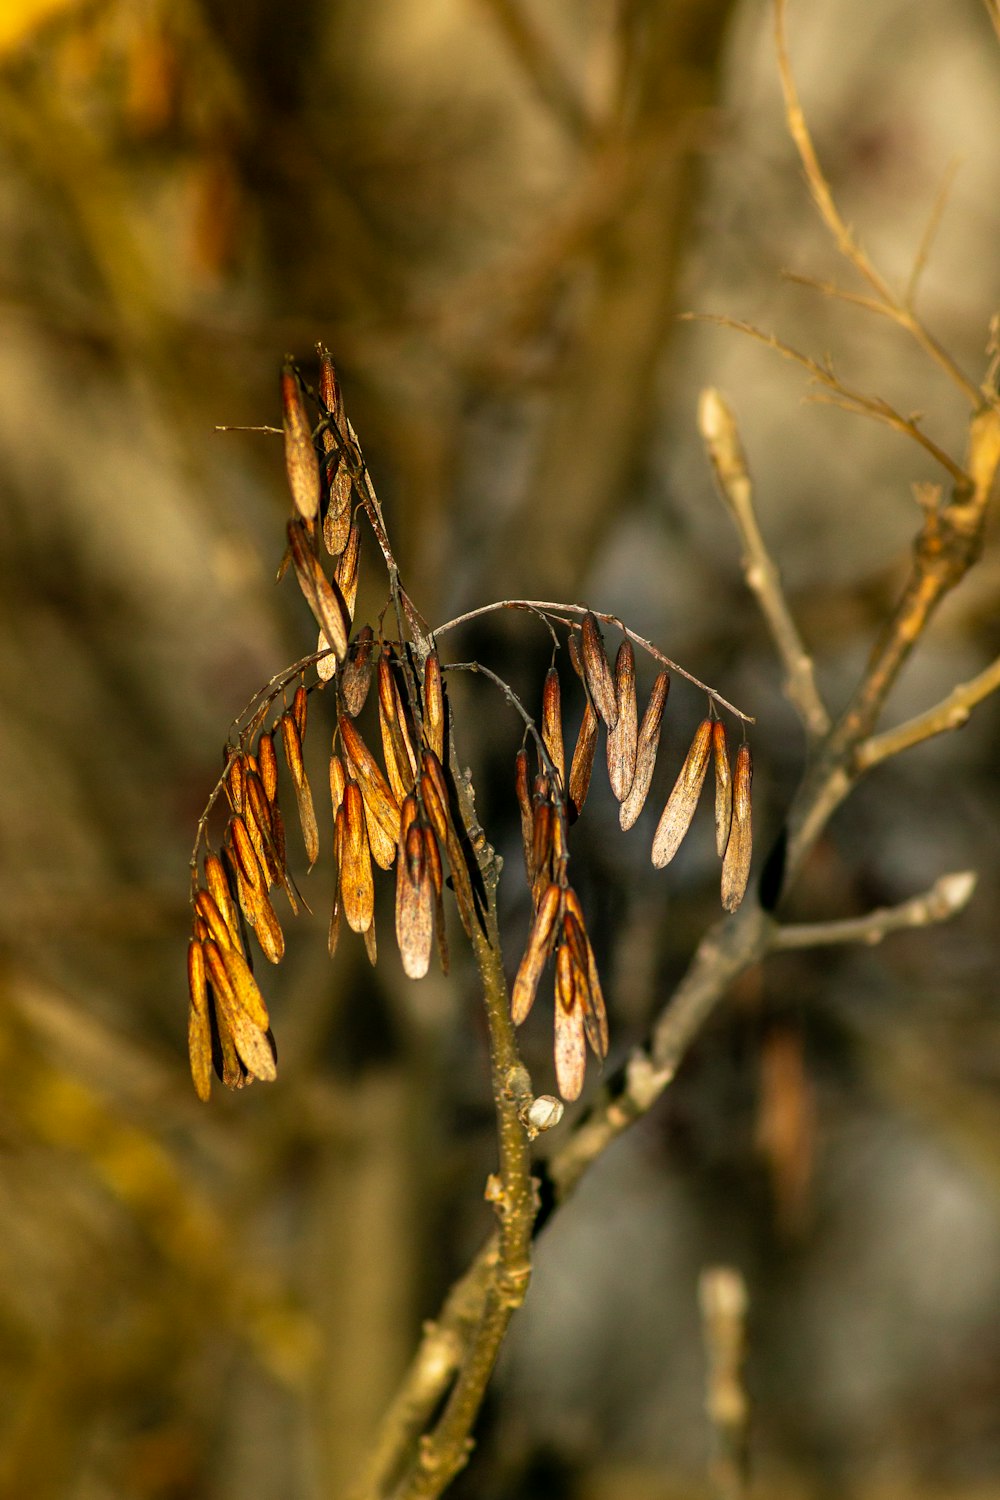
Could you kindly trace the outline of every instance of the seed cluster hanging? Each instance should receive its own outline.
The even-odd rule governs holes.
[[[192,864],[192,935],[188,952],[190,1061],[198,1097],[209,1098],[213,1071],[230,1089],[276,1076],[276,1051],[267,1006],[253,972],[251,933],[266,960],[280,963],[286,943],[273,898],[279,889],[294,915],[306,904],[290,871],[279,783],[287,781],[309,869],[318,859],[328,826],[336,877],[328,940],[333,955],[343,925],[361,936],[371,963],[377,962],[374,867],[395,873],[395,934],[404,972],[415,980],[427,974],[435,949],[443,971],[449,969],[443,891],[449,883],[467,937],[482,923],[484,891],[451,771],[450,717],[440,658],[432,635],[401,587],[375,492],[342,400],[331,358],[321,350],[315,426],[295,367],[286,361],[281,378],[285,456],[293,509],[279,578],[290,566],[318,627],[317,651],[275,679],[250,703],[226,752],[223,773],[200,821]],[[587,1045],[602,1060],[609,1044],[606,1008],[583,909],[568,879],[568,829],[584,810],[602,723],[606,730],[607,768],[624,830],[636,823],[650,789],[669,686],[668,672],[660,670],[639,723],[633,638],[625,629],[612,672],[597,617],[587,612],[579,624],[558,612],[549,621],[567,628],[570,656],[586,691],[583,719],[567,775],[559,674],[553,665],[545,676],[539,725],[517,704],[535,740],[539,767],[532,783],[526,748],[517,755],[516,783],[533,917],[511,996],[512,1020],[519,1026],[532,1009],[545,966],[555,958],[555,1072],[562,1097],[575,1100],[583,1085]],[[751,851],[750,752],[742,743],[731,771],[725,732],[710,690],[710,716],[700,724],[657,827],[651,849],[654,866],[669,863],[688,830],[711,761],[715,769],[717,846],[722,861],[722,901],[734,911],[746,890]],[[399,638],[354,625],[359,573],[361,511],[368,518],[386,563]],[[303,752],[312,693],[333,696],[333,727],[329,764],[330,818],[317,812]],[[374,681],[380,759],[358,725]],[[229,804],[217,849],[208,830],[214,807]]]

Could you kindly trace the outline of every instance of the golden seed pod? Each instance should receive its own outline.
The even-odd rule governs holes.
[[[634,653],[631,641],[626,636],[617,653],[614,678],[617,712],[617,721],[607,736],[607,765],[612,792],[620,803],[628,797],[635,774],[637,755],[637,708]]]
[[[729,840],[732,815],[732,779],[725,728],[719,719],[713,723],[712,741],[715,785],[716,847],[719,858],[723,857]]]
[[[248,770],[246,774],[244,819],[265,878],[265,886],[269,889],[274,880],[280,880],[283,874],[278,863],[274,845],[272,812],[259,777],[254,771]]]
[[[377,940],[374,922],[362,933],[366,955],[372,968],[375,968],[377,964]]]
[[[396,799],[399,804],[412,789],[416,780],[417,762],[407,724],[403,702],[392,669],[389,654],[385,650],[377,662],[378,707],[380,730],[387,773]]]
[[[707,772],[712,745],[712,720],[706,717],[699,726],[657,826],[652,847],[652,862],[656,868],[662,868],[674,857],[691,823]]]
[[[422,830],[425,847],[425,856],[431,876],[434,898],[434,928],[438,951],[439,960],[443,974],[447,975],[449,970],[449,954],[445,924],[443,898],[443,867],[440,849],[436,835],[430,827],[425,826]]]
[[[539,982],[551,949],[552,941],[562,902],[562,891],[556,883],[549,883],[538,904],[525,950],[520,963],[511,992],[511,1016],[515,1025],[521,1025],[529,1014],[535,999]]]
[[[475,898],[465,851],[457,833],[450,812],[450,799],[443,766],[432,749],[423,749],[421,756],[422,772],[419,783],[421,800],[430,825],[446,851],[451,873],[451,881],[458,911],[466,934],[471,938],[476,929],[477,917]]]
[[[749,744],[743,743],[738,751],[733,781],[732,822],[723,862],[721,894],[724,909],[731,912],[736,910],[742,902],[748,883],[752,853],[752,815],[751,802],[752,762]]]
[[[334,752],[330,759],[330,770],[329,775],[331,796],[332,812],[334,819],[343,799],[343,794],[347,778],[342,758]]]
[[[211,1024],[207,1011],[199,1012],[193,1004],[189,1006],[188,1023],[188,1045],[191,1074],[197,1097],[205,1103],[210,1099],[212,1067]]]
[[[585,1075],[586,1053],[584,1014],[585,1009],[577,992],[580,976],[568,947],[561,944],[556,956],[555,1013],[555,1035],[554,1056],[557,1085],[561,1097],[569,1103],[581,1094]]]
[[[532,903],[537,906],[553,876],[555,831],[558,821],[558,816],[551,802],[536,799],[533,811],[532,865],[535,872],[532,887]]]
[[[585,682],[598,714],[609,729],[614,728],[617,721],[618,711],[614,685],[604,646],[602,634],[596,617],[588,611],[581,625],[581,652]]]
[[[242,815],[244,803],[244,763],[241,751],[235,751],[229,761],[225,774],[225,784],[228,801],[234,813]]]
[[[243,950],[238,915],[224,867],[218,856],[212,853],[206,853],[203,863],[207,887],[224,919],[229,932],[232,945]]]
[[[194,897],[194,909],[197,915],[201,917],[214,941],[222,948],[227,948],[233,945],[233,938],[227,923],[214,898],[207,890],[199,889]]]
[[[329,351],[322,348],[318,350],[320,357],[320,365],[318,385],[318,395],[325,412],[332,418],[338,428],[342,428],[344,413],[342,394],[334,363]],[[328,438],[332,445],[335,441],[334,434],[328,430],[324,430],[324,443]]]
[[[269,1081],[277,1077],[273,1049],[264,1029],[257,1025],[242,1007],[224,962],[223,955],[210,938],[204,945],[206,965],[217,1007],[221,1036],[223,1023],[231,1038],[240,1061],[250,1075]]]
[[[335,566],[334,579],[347,610],[348,618],[348,628],[354,616],[358,584],[360,549],[360,531],[356,521],[352,519],[345,546]]]
[[[234,816],[229,825],[232,849],[229,853],[236,880],[240,903],[246,918],[255,932],[264,955],[272,963],[279,963],[284,953],[284,936],[268,895],[266,878],[259,862],[253,841],[242,818]]]
[[[568,639],[568,651],[572,667],[581,681],[585,681],[585,677],[581,655],[578,635],[574,632],[570,632]]]
[[[647,798],[652,779],[659,742],[663,715],[669,691],[669,674],[663,670],[657,676],[638,732],[635,773],[630,790],[620,809],[619,819],[621,828],[626,831],[633,826],[640,814]]]
[[[232,947],[224,948],[220,946],[219,951],[236,1002],[259,1029],[266,1031],[270,1024],[267,1008],[257,983],[243,955]]]
[[[529,767],[527,751],[523,748],[517,752],[515,763],[515,789],[520,812],[523,851],[526,875],[529,886],[533,883],[535,873],[533,863],[533,812],[529,787]]]
[[[428,654],[424,666],[423,732],[426,744],[442,762],[445,754],[444,745],[446,716],[442,673],[438,653],[434,650]]]
[[[189,995],[192,1008],[200,1015],[207,1015],[208,1003],[203,943],[197,939],[192,939],[188,947],[187,966]]]
[[[586,701],[570,769],[568,790],[570,818],[575,821],[582,812],[589,788],[598,741],[599,719],[589,696]]]
[[[351,610],[338,583],[327,580],[320,562],[311,549],[305,529],[301,522],[291,520],[287,528],[290,550],[297,581],[304,597],[329,646],[333,648],[338,662],[342,662],[346,656],[351,619]]]
[[[278,773],[277,762],[272,732],[260,736],[257,749],[258,769],[267,800],[273,807],[277,799],[278,787]]]
[[[372,925],[374,910],[374,888],[371,855],[366,823],[363,798],[359,784],[352,779],[346,783],[342,807],[337,817],[343,816],[343,831],[341,847],[340,883],[345,917],[350,927],[357,932],[365,932]]]
[[[366,624],[359,632],[349,647],[348,654],[341,676],[341,694],[346,711],[351,718],[355,718],[361,713],[368,695],[372,676],[371,661],[373,645],[373,629]]]
[[[565,757],[561,710],[561,696],[560,681],[557,669],[553,666],[547,670],[543,691],[542,720],[542,740],[549,757],[558,773],[560,785],[566,787]]]
[[[383,774],[352,720],[342,713],[338,718],[341,740],[350,768],[360,788],[366,809],[369,833],[376,827],[372,849],[381,868],[388,869],[394,861],[399,837],[400,817],[399,804]]]
[[[584,1023],[586,1038],[595,1054],[601,1059],[607,1056],[609,1044],[609,1034],[606,1008],[598,971],[581,904],[575,890],[567,888],[564,899],[567,913],[573,917],[582,934],[585,946],[585,969],[587,981],[587,1003],[585,1008]]]
[[[293,367],[289,361],[282,368],[281,385],[285,458],[290,490],[296,510],[305,521],[313,521],[319,512],[320,502],[320,476],[318,459],[312,438],[311,426],[303,395]]]
[[[352,479],[341,454],[335,453],[328,461],[328,475],[330,502],[323,523],[324,544],[330,556],[336,560],[343,554],[349,543],[352,523],[351,502],[353,484]]]
[[[311,788],[304,766],[300,733],[296,719],[292,713],[285,712],[280,721],[280,727],[285,758],[292,778],[302,836],[310,868],[315,864],[319,854],[319,834]]]
[[[409,826],[397,866],[396,911],[396,934],[404,971],[410,978],[421,979],[428,971],[433,943],[434,921],[434,890],[431,872],[428,866],[422,830],[417,822]]]
[[[304,741],[306,732],[308,711],[308,694],[304,683],[300,683],[296,689],[291,712],[294,719],[300,742]]]

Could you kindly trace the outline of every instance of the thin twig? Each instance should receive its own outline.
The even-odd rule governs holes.
[[[714,703],[730,712],[746,724],[756,723],[755,717],[744,712],[724,698],[714,689],[694,676],[659,650],[653,643],[630,629],[616,616],[581,605],[548,601],[505,599],[472,610],[435,628],[434,635],[438,637],[474,619],[505,609],[519,610],[550,616],[569,628],[577,628],[564,616],[594,614],[596,618],[617,628],[656,660],[707,694]]]
[[[892,907],[878,908],[862,917],[837,921],[779,926],[771,936],[771,951],[786,951],[845,944],[877,945],[893,932],[922,927],[948,920],[962,909],[972,897],[977,881],[975,872],[965,871],[942,875],[927,892]]]
[[[890,730],[872,737],[859,746],[855,755],[855,766],[860,771],[866,771],[888,758],[937,735],[960,728],[968,721],[972,708],[1000,688],[1000,657],[974,678],[957,686],[934,707]]]
[[[808,654],[784,595],[779,571],[766,548],[754,510],[751,482],[735,419],[718,390],[708,389],[701,393],[698,410],[699,426],[721,496],[727,502],[744,546],[742,565],[747,585],[755,596],[786,672],[785,693],[798,713],[811,740],[818,740],[829,731],[831,719],[816,686],[812,658]]]
[[[939,227],[943,214],[959,165],[957,156],[948,164],[930,211],[914,260],[902,300],[905,307],[912,310],[920,280],[928,262],[931,245]]]

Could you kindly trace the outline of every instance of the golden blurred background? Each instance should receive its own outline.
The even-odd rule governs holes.
[[[418,1333],[491,1224],[480,1194],[494,1157],[485,1040],[470,972],[409,984],[387,942],[374,973],[355,943],[326,958],[322,862],[309,882],[318,916],[290,929],[288,959],[268,980],[282,1048],[278,1083],[198,1105],[186,1070],[184,977],[189,851],[230,723],[259,685],[312,647],[313,626],[291,583],[275,588],[287,502],[279,440],[214,428],[276,422],[279,366],[289,352],[312,374],[317,339],[332,349],[412,596],[432,623],[504,594],[586,601],[629,622],[758,718],[754,740],[761,847],[774,835],[802,767],[803,743],[696,435],[698,389],[721,385],[741,418],[762,520],[831,705],[843,703],[899,582],[919,515],[911,485],[938,477],[904,440],[812,403],[801,373],[728,329],[676,320],[685,309],[751,319],[925,420],[941,443],[962,450],[962,406],[898,332],[782,275],[849,280],[812,209],[782,116],[768,7],[757,0],[301,0],[293,9],[265,0],[0,0],[0,554],[3,564],[0,969],[0,1500],[312,1500],[346,1494]],[[540,1241],[535,1282],[505,1353],[458,1496],[599,1500],[712,1494],[697,1283],[705,1265],[737,1265],[748,1286],[755,1493],[785,1496],[1000,1496],[1000,1027],[997,1008],[998,717],[988,702],[967,728],[880,768],[836,818],[789,912],[816,921],[906,899],[950,869],[979,871],[975,902],[955,923],[865,949],[784,955],[742,981],[651,1118],[612,1150]],[[1000,45],[981,0],[831,0],[792,8],[792,58],[821,159],[845,215],[891,280],[903,284],[945,179],[951,184],[920,288],[921,314],[977,381],[1000,296]],[[616,1061],[641,1037],[718,906],[707,837],[655,879],[642,835],[611,837],[613,810],[598,797],[578,831],[576,877],[601,947]],[[983,560],[941,616],[890,705],[893,722],[930,705],[1000,651],[997,528]],[[510,961],[525,936],[512,781],[518,726],[479,682],[455,686],[463,754],[476,770],[484,825],[508,859]],[[549,646],[521,617],[461,638],[535,702]],[[551,1087],[545,1018],[533,1018],[524,1042],[537,1087]],[[667,756],[682,753],[699,708],[676,684]],[[363,562],[362,617],[384,602],[374,548]]]

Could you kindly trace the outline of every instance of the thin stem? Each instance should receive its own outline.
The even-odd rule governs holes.
[[[715,690],[660,651],[653,643],[630,629],[616,616],[581,605],[538,600],[506,599],[476,608],[435,628],[434,635],[438,637],[474,619],[505,609],[519,610],[550,616],[568,628],[575,628],[572,621],[564,618],[568,615],[584,616],[590,613],[603,622],[614,626],[656,660],[707,694],[715,704],[722,707],[747,724],[756,723],[755,718],[736,707]]]
[[[968,721],[973,707],[1000,688],[1000,657],[974,678],[958,686],[934,707],[890,730],[872,737],[859,746],[855,758],[855,764],[859,771],[866,771],[888,758],[940,734],[960,728]]]
[[[877,945],[893,932],[922,927],[948,920],[963,908],[971,898],[977,882],[975,872],[965,871],[942,875],[927,892],[892,907],[878,908],[862,917],[837,921],[776,927],[771,938],[771,951],[790,951],[816,947],[849,944]]]

